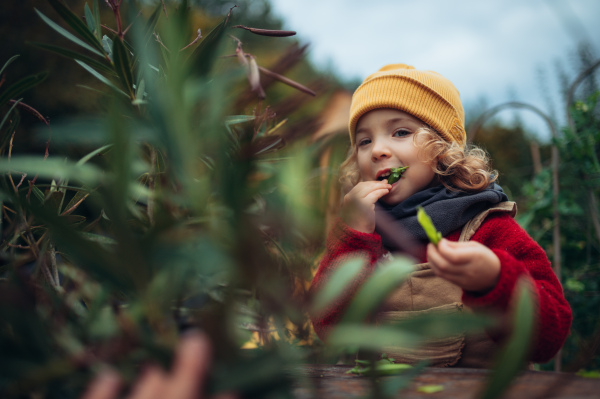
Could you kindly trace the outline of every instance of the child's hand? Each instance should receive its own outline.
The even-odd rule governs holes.
[[[427,250],[427,257],[433,270],[437,276],[441,277],[459,286],[465,290],[483,294],[488,292],[494,288],[498,280],[500,273],[500,261],[496,255],[488,248],[482,244],[474,241],[462,242],[453,242],[442,238],[437,247],[429,243]]]
[[[358,231],[366,233],[373,233],[375,228],[375,203],[382,197],[389,193],[392,186],[387,183],[387,179],[382,181],[370,181],[360,182],[349,191],[344,197],[341,215],[344,222],[350,227]]]

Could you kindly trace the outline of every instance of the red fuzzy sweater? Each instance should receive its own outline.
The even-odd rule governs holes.
[[[487,294],[477,296],[463,290],[462,300],[465,305],[475,310],[479,309],[487,311],[494,309],[504,313],[508,310],[510,300],[517,281],[520,277],[525,276],[531,280],[537,299],[538,322],[529,361],[545,362],[550,360],[562,346],[568,334],[572,319],[571,309],[564,297],[562,287],[555,275],[543,249],[506,213],[496,213],[488,216],[471,240],[479,242],[491,249],[500,258],[501,268],[498,284]],[[368,234],[353,230],[338,220],[328,237],[326,251],[312,283],[312,289],[319,289],[332,271],[354,253],[360,252],[368,254],[369,264],[356,280],[345,296],[323,313],[313,319],[314,329],[323,340],[329,328],[337,323],[355,292],[374,268],[377,262],[386,251],[382,245],[381,238],[377,233]],[[445,237],[450,240],[457,241],[460,235],[460,229]]]

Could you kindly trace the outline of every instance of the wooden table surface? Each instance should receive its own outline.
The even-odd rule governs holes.
[[[427,368],[415,377],[407,388],[398,392],[396,397],[405,399],[420,398],[434,399],[439,398],[477,398],[483,387],[489,374],[488,370],[457,368]],[[600,379],[585,378],[569,373],[563,373],[536,371],[525,371],[512,381],[511,386],[502,398],[515,399],[536,399],[557,398],[561,399],[594,398],[600,398]],[[342,398],[364,398],[370,393],[370,382],[368,378],[345,373],[351,366],[321,365],[303,365],[297,370],[304,378],[304,383],[299,383],[295,389],[295,397],[299,399],[312,398],[325,398],[329,399]],[[427,393],[419,392],[418,388],[427,385],[443,385],[443,390],[436,393]]]

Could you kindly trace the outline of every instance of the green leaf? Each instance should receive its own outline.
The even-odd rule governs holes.
[[[8,110],[0,123],[0,132],[6,121],[12,112],[17,106],[21,101],[23,99],[20,99],[15,101],[9,110]]]
[[[342,322],[362,322],[369,314],[375,308],[394,290],[414,271],[414,266],[412,261],[406,257],[398,256],[391,262],[380,265],[360,288],[348,308],[342,319]]]
[[[14,55],[16,56],[12,56],[3,66],[0,70],[0,75],[2,75],[2,74],[7,67],[18,58],[19,58],[19,55]]]
[[[230,126],[255,120],[255,116],[249,115],[232,115],[226,117],[225,122],[226,126]]]
[[[465,333],[469,333],[480,332],[486,328],[494,326],[498,321],[494,318],[480,314],[476,314],[469,312],[459,311],[455,310],[449,310],[448,313],[427,313],[413,312],[417,314],[408,318],[396,321],[390,323],[390,325],[410,333],[421,334],[428,339],[434,339],[447,337]]]
[[[103,235],[93,233],[85,232],[81,232],[82,236],[91,241],[106,245],[116,245],[117,241],[110,237]]]
[[[102,51],[102,47],[100,43],[94,35],[93,31],[90,31],[84,22],[65,5],[64,5],[62,1],[56,0],[47,0],[50,4],[69,26],[78,34],[90,45],[94,47],[101,52]]]
[[[44,203],[46,199],[44,193],[36,186],[34,185],[30,187],[32,187],[32,191],[36,197],[37,197],[40,202],[40,203]]]
[[[93,7],[94,23],[97,28],[98,26],[98,28],[95,33],[95,36],[99,43],[100,42],[101,42],[102,37],[102,33],[100,16],[100,12],[98,0],[93,0]]]
[[[584,291],[585,289],[585,284],[580,281],[574,278],[568,278],[565,282],[564,287],[565,285],[565,288],[571,291],[577,292],[579,293]]]
[[[363,258],[358,257],[347,261],[334,271],[328,279],[326,283],[315,295],[311,312],[313,314],[318,314],[325,310],[330,304],[344,292],[359,273],[362,268],[365,267],[366,260]]]
[[[77,165],[82,165],[88,162],[90,159],[99,154],[103,154],[104,153],[113,146],[112,144],[108,144],[108,145],[103,146],[87,154],[83,157],[77,162]]]
[[[148,20],[146,24],[146,28],[144,37],[149,38],[154,30],[159,19],[161,14],[161,4],[158,4],[154,11]]]
[[[138,86],[137,85],[135,96],[135,100],[139,102],[139,103],[143,103],[144,102],[145,88],[145,80],[143,79],[141,79]]]
[[[127,97],[129,97],[127,94],[117,87],[108,79],[88,65],[85,62],[78,60],[75,61],[99,80],[118,93],[123,95]]]
[[[0,172],[26,173],[32,175],[37,175],[41,178],[53,179],[74,180],[93,186],[101,182],[104,172],[95,166],[89,164],[79,165],[71,161],[60,158],[49,158],[45,160],[41,157],[31,156],[17,156],[10,159],[0,159]]]
[[[137,45],[138,51],[134,53],[134,57],[132,61],[132,66],[137,66],[139,59],[143,52],[143,51],[147,51],[147,46],[148,42],[152,36],[152,34],[160,17],[162,8],[162,4],[159,3],[150,17],[147,21],[143,31],[143,33],[138,33],[136,37],[140,36],[137,41]],[[139,43],[139,39],[141,39],[141,43]],[[138,50],[142,49],[142,51]]]
[[[96,27],[95,20],[94,16],[87,3],[86,1],[84,8],[85,19],[88,27],[91,32],[94,33],[96,32]]]
[[[55,214],[41,206],[37,206],[32,202],[29,206],[32,213],[46,225],[56,245],[67,258],[102,281],[103,286],[108,285],[126,292],[134,288],[134,280],[137,276],[128,274],[133,270],[125,259],[113,256],[98,243],[87,239],[69,224],[68,219]]]
[[[413,368],[411,365],[402,363],[394,364],[396,363],[381,363],[377,362],[375,368],[375,374],[379,376],[385,376],[396,375],[401,374]],[[362,367],[356,367],[348,372],[347,373],[351,372],[355,374],[363,375],[367,375],[371,373],[372,368],[369,366],[361,368]],[[367,360],[366,364],[371,364]]]
[[[402,174],[410,167],[406,166],[404,167],[392,168],[390,171],[391,173],[387,180],[388,180],[388,184],[392,184],[399,180],[402,176]]]
[[[533,329],[536,318],[535,311],[534,297],[531,291],[531,283],[523,277],[517,284],[514,292],[516,296],[516,306],[513,318],[513,330],[506,344],[499,353],[494,365],[493,370],[483,393],[480,397],[482,399],[493,399],[501,397],[509,386],[510,382],[523,367],[528,354],[533,332]]]
[[[591,370],[587,371],[585,370],[581,370],[576,373],[577,375],[585,378],[589,378],[600,379],[600,370]]]
[[[119,77],[123,86],[129,94],[130,99],[135,99],[134,91],[133,86],[133,76],[131,68],[129,61],[128,52],[123,43],[118,37],[113,40],[113,60],[117,74]]]
[[[347,324],[338,324],[329,334],[326,341],[331,345],[339,347],[357,347],[370,350],[380,351],[390,347],[401,346],[405,347],[419,344],[423,338],[418,334],[408,333],[399,329],[387,326],[383,326]]]
[[[413,381],[425,368],[428,364],[425,360],[415,365],[410,369],[403,373],[399,376],[388,378],[382,381],[381,380],[383,393],[388,397],[392,398],[399,397],[397,394],[398,391],[405,388],[409,386]]]
[[[190,57],[192,64],[193,71],[201,76],[207,75],[210,71],[216,59],[216,54],[229,22],[231,11],[226,18],[213,29],[201,42],[192,53]]]
[[[111,61],[112,63],[113,59],[113,55],[112,50],[113,46],[112,39],[111,39],[106,35],[105,34],[102,38],[101,42],[104,50]]]
[[[16,130],[20,123],[21,118],[19,112],[14,112],[9,120],[9,123],[3,131],[0,131],[0,152],[4,151],[9,143],[11,139],[12,132]]]
[[[36,13],[41,17],[43,21],[47,24],[53,29],[74,43],[101,57],[104,57],[104,54],[100,51],[92,47],[63,28],[47,17],[35,8]],[[85,30],[89,32],[86,26]]]
[[[430,394],[440,392],[444,390],[444,386],[442,385],[437,384],[435,385],[423,385],[417,388],[417,391],[423,393]]]
[[[21,79],[10,86],[0,94],[0,105],[7,103],[11,99],[18,97],[20,97],[22,93],[34,87],[43,81],[49,74],[45,72],[37,74],[28,76]]]
[[[417,216],[418,221],[421,225],[425,231],[431,243],[437,245],[442,238],[441,233],[437,231],[431,219],[422,207],[418,207]]]
[[[114,74],[114,70],[109,66],[101,62],[95,60],[85,55],[72,50],[57,46],[38,42],[28,42],[33,46],[44,50],[49,51],[70,59],[78,60],[82,61],[91,66],[106,73]]]

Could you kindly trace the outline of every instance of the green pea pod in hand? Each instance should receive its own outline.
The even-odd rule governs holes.
[[[406,167],[402,167],[394,168],[390,169],[391,174],[390,175],[387,180],[388,180],[388,184],[392,184],[399,180],[406,169],[408,169],[408,166],[404,166]]]
[[[422,207],[418,207],[417,216],[418,221],[425,231],[430,241],[436,246],[442,238],[441,233],[437,231],[431,219]]]

